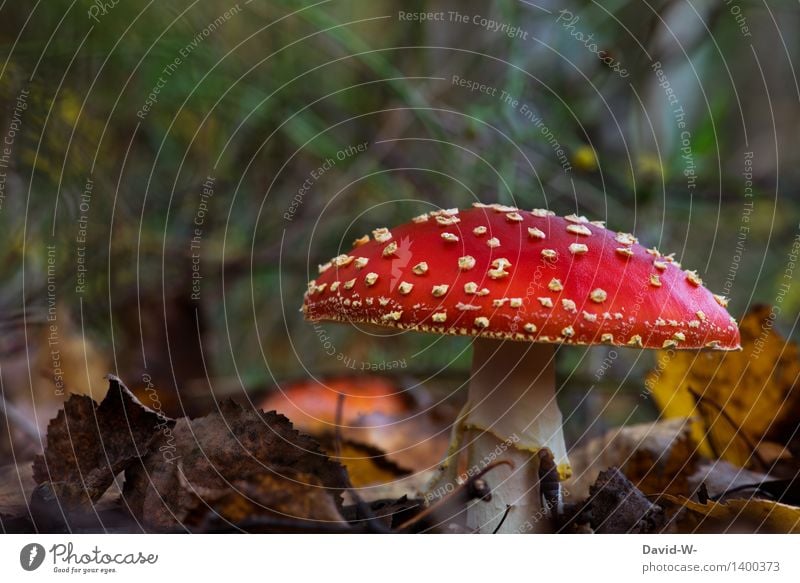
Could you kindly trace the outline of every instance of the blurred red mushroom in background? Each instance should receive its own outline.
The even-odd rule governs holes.
[[[279,385],[258,406],[265,411],[274,410],[288,417],[297,428],[320,439],[332,455],[337,423],[337,408],[340,397],[342,402],[340,434],[342,442],[342,462],[347,465],[355,486],[364,485],[364,480],[357,479],[354,475],[389,476],[373,470],[389,467],[383,460],[409,472],[430,470],[437,466],[446,449],[449,435],[447,427],[449,421],[439,413],[440,404],[434,409],[425,408],[393,378],[374,375],[348,376],[296,381]],[[378,467],[368,472],[363,468],[368,463]]]
[[[327,378],[319,380],[302,380],[281,385],[266,397],[260,406],[264,411],[275,410],[287,416],[297,428],[312,434],[335,430],[337,403],[340,395],[344,396],[341,422],[346,426],[356,424],[361,417],[378,414],[396,418],[410,410],[410,400],[391,379],[379,376],[363,375],[349,377]]]

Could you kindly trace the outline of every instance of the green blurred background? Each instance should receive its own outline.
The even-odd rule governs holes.
[[[103,394],[102,374],[112,370],[141,391],[151,382],[169,413],[202,412],[224,395],[254,399],[281,383],[310,376],[341,376],[356,372],[326,352],[318,332],[298,312],[303,292],[316,267],[372,228],[395,225],[432,208],[466,207],[475,200],[582,213],[670,252],[688,268],[696,268],[711,290],[731,296],[731,312],[739,319],[751,303],[780,303],[779,329],[795,337],[800,285],[786,270],[798,228],[798,86],[794,65],[800,51],[800,9],[790,2],[594,2],[348,1],[309,3],[276,1],[112,2],[52,0],[36,3],[5,3],[0,10],[3,179],[1,206],[0,362],[4,397],[22,417],[41,427],[61,402],[58,368],[66,390]],[[654,410],[641,390],[653,355],[624,349],[608,364],[608,348],[562,350],[559,364],[569,435],[575,441],[591,419],[591,435],[622,422],[652,418]],[[323,329],[339,353],[359,363],[403,362],[386,373],[411,390],[442,382],[444,394],[461,386],[469,367],[469,340],[407,334],[378,339],[345,326],[329,325]],[[439,20],[413,21],[401,13],[441,13]],[[455,77],[488,86],[483,93],[461,85]]]

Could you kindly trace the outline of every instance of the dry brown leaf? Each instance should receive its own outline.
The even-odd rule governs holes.
[[[676,506],[673,510],[682,508],[688,511],[677,515],[675,523],[680,532],[751,533],[757,532],[768,533],[800,533],[800,508],[764,499],[755,498],[739,499],[730,499],[723,502],[709,502],[705,505],[680,496],[666,495],[659,500],[659,504],[670,503]]]
[[[188,525],[201,524],[211,515],[234,524],[238,524],[255,517],[269,517],[288,520],[302,519],[323,522],[342,522],[343,519],[333,498],[314,475],[299,473],[281,476],[268,473],[250,475],[244,480],[237,480],[219,489],[200,489],[182,480],[182,486],[193,491],[202,502],[196,505],[183,522]]]
[[[695,470],[698,458],[689,435],[690,429],[688,419],[672,419],[672,420],[626,426],[611,430],[601,437],[591,440],[584,446],[569,453],[574,476],[563,485],[570,499],[584,498],[600,473],[610,467],[618,467],[644,494],[654,494],[664,492],[687,493],[687,479]]]
[[[242,516],[246,509],[250,516],[282,516],[293,519],[320,520],[341,520],[337,510],[342,490],[348,485],[344,468],[327,457],[314,439],[295,430],[287,418],[274,412],[266,413],[243,409],[231,400],[220,404],[219,411],[193,421],[182,417],[171,431],[163,433],[141,467],[131,468],[126,472],[125,498],[135,515],[152,529],[167,530],[199,524],[206,518],[218,515],[234,518]]]
[[[747,485],[756,484],[771,479],[769,475],[744,469],[723,460],[705,460],[699,464],[695,473],[688,478],[689,488],[683,495],[688,495],[696,491],[704,483],[709,496],[716,497],[727,491]],[[738,497],[749,495],[750,491],[737,493]]]
[[[335,435],[326,434],[321,437],[321,445],[331,458],[343,464],[347,470],[351,484],[355,488],[388,483],[409,475],[411,471],[401,467],[388,459],[385,453],[377,447],[348,439],[342,440],[339,453],[340,457],[336,457]]]
[[[35,486],[32,475],[32,467],[30,463],[17,466],[12,464],[0,467],[0,516],[16,516],[27,512],[27,502]]]
[[[37,485],[50,481],[54,493],[67,508],[85,507],[98,500],[114,481],[114,477],[148,452],[159,425],[170,426],[173,422],[143,405],[118,378],[109,375],[109,390],[99,406],[89,397],[84,395],[72,395],[49,425],[45,453],[34,460],[33,477]]]
[[[657,357],[657,367],[648,376],[647,385],[664,417],[698,417],[701,421],[693,432],[693,437],[704,455],[713,458],[716,451],[719,457],[740,466],[745,466],[751,459],[751,448],[747,442],[756,443],[764,439],[786,443],[786,435],[792,431],[797,422],[796,413],[800,404],[800,390],[796,387],[800,372],[797,346],[781,337],[774,329],[769,306],[754,306],[740,324],[743,351],[736,352],[660,351]],[[698,406],[690,390],[702,396],[705,402]],[[726,420],[714,403],[722,407],[733,423]],[[745,438],[735,433],[739,427]],[[703,438],[707,431],[709,440]]]
[[[584,514],[589,517],[591,526],[594,532],[608,534],[640,533],[639,534],[660,532],[666,524],[664,512],[661,507],[651,502],[616,468],[612,467],[598,475],[597,481],[590,487],[588,499],[585,504]]]

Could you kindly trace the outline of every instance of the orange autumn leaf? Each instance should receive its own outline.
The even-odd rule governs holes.
[[[677,517],[676,526],[679,532],[683,533],[708,531],[712,532],[751,533],[755,532],[772,533],[800,533],[800,508],[765,499],[755,498],[730,499],[723,502],[710,501],[704,504],[679,496],[664,494],[659,500],[660,504],[669,503],[686,510],[690,513]]]

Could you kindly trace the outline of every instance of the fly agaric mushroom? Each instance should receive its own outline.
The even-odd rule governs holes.
[[[361,237],[352,251],[320,266],[320,275],[309,284],[302,309],[307,319],[346,321],[440,334],[475,336],[468,400],[453,432],[454,437],[440,480],[455,480],[458,472],[455,457],[465,442],[468,453],[467,471],[479,471],[488,460],[508,459],[516,466],[493,490],[491,502],[476,503],[468,509],[467,526],[490,533],[511,505],[502,532],[542,530],[542,499],[539,489],[539,452],[546,448],[553,454],[561,480],[571,473],[561,426],[563,421],[555,399],[555,346],[559,344],[584,345],[600,344],[645,348],[738,350],[741,339],[735,321],[727,312],[725,298],[710,293],[694,271],[684,271],[672,257],[640,246],[633,235],[607,230],[602,223],[574,215],[560,217],[543,208],[527,211],[502,205],[477,203],[471,210],[438,210],[395,228],[373,230],[374,238]]]

